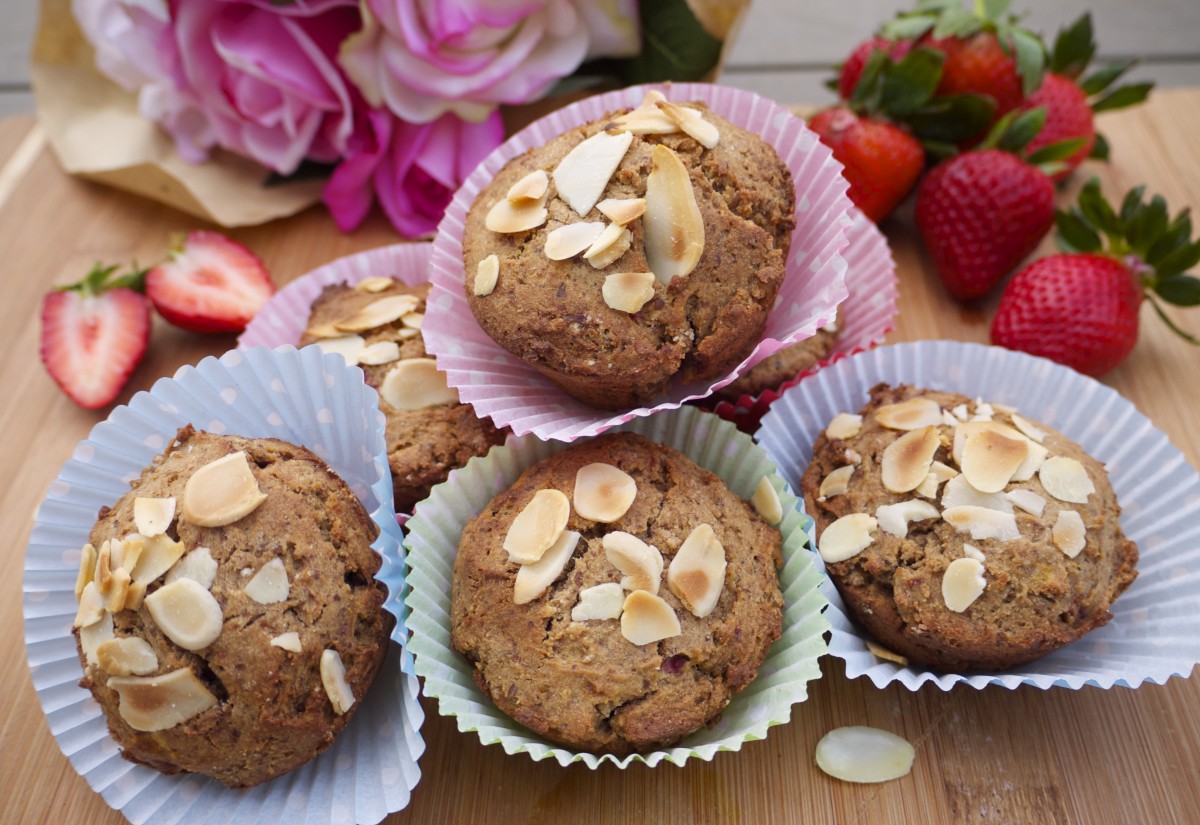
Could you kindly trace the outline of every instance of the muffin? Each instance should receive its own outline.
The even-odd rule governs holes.
[[[820,328],[815,335],[800,342],[786,347],[763,360],[729,384],[714,393],[715,398],[735,402],[743,396],[757,397],[767,390],[777,388],[809,369],[827,357],[837,343],[841,321],[841,311],[840,306],[835,321]]]
[[[776,574],[781,561],[781,533],[713,475],[672,449],[624,432],[577,444],[528,468],[509,489],[495,497],[463,530],[452,574],[451,644],[472,663],[475,681],[503,712],[544,738],[577,750],[618,755],[664,748],[717,719],[732,696],[752,681],[781,629],[783,601]]]
[[[384,658],[392,620],[381,610],[387,591],[373,578],[382,563],[370,546],[379,531],[346,484],[309,450],[276,440],[213,435],[186,427],[111,508],[102,508],[84,552],[76,590],[80,605],[74,629],[85,676],[80,685],[92,691],[125,758],[166,773],[201,772],[237,789],[252,786],[301,766],[330,745],[360,705]]]
[[[1004,670],[1042,657],[1109,621],[1109,607],[1136,577],[1137,547],[1120,531],[1118,503],[1103,466],[1072,441],[1011,409],[952,393],[881,384],[871,390],[869,403],[856,415],[839,414],[815,442],[813,460],[801,480],[806,506],[816,521],[819,551],[852,616],[883,646],[913,662],[940,670]]]
[[[510,161],[479,194],[464,221],[463,252],[468,303],[481,327],[497,344],[538,369],[570,395],[596,408],[621,409],[650,403],[673,381],[713,380],[732,370],[759,341],[782,280],[795,217],[792,175],[769,144],[695,103],[675,105],[651,91],[640,108],[612,113],[570,131]]]
[[[300,346],[316,343],[328,351],[336,351],[363,369],[367,383],[380,392],[380,406],[386,418],[386,441],[397,512],[410,512],[415,504],[427,496],[431,487],[445,480],[449,472],[504,441],[505,433],[488,420],[477,417],[470,406],[458,402],[457,392],[447,387],[443,374],[436,371],[426,352],[420,331],[429,285],[410,287],[393,278],[369,278],[352,287],[346,284],[328,285],[314,303]]]

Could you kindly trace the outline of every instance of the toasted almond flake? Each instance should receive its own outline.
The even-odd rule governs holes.
[[[523,565],[518,569],[514,584],[513,598],[514,604],[525,604],[541,596],[561,574],[567,562],[571,558],[580,539],[580,534],[574,531],[564,530],[550,548],[546,550],[538,561],[530,564]]]
[[[856,468],[855,465],[846,465],[830,472],[821,482],[818,493],[820,498],[824,499],[833,496],[842,495],[847,493],[849,482]]]
[[[845,449],[843,455],[845,460],[857,466],[862,463],[862,456],[855,449]]]
[[[632,142],[633,135],[627,132],[615,134],[600,132],[579,143],[559,162],[552,175],[558,197],[562,199],[580,216],[585,216],[597,203]]]
[[[420,300],[417,296],[409,294],[398,294],[380,298],[367,305],[351,316],[335,323],[335,327],[342,332],[360,332],[375,329],[394,322],[417,308],[420,304]]]
[[[85,660],[89,666],[99,666],[97,655],[97,650],[100,644],[114,638],[114,628],[113,615],[104,610],[102,617],[97,621],[79,628],[79,636],[80,646],[85,656]]]
[[[570,503],[565,494],[555,489],[544,489],[536,492],[529,502],[515,518],[510,526],[503,543],[503,548],[508,554],[509,562],[521,564],[531,564],[538,561],[543,555],[559,538],[566,527],[570,512]]]
[[[411,358],[400,361],[388,372],[380,386],[380,397],[397,410],[415,410],[443,404],[459,403],[458,391],[447,384],[446,375],[437,369],[435,360],[431,358]]]
[[[1011,418],[1014,426],[1026,436],[1035,442],[1042,443],[1046,437],[1047,433],[1028,420],[1016,413],[1012,413]]]
[[[606,304],[615,310],[632,314],[637,312],[654,297],[655,276],[648,272],[630,272],[626,273],[616,273],[606,276],[602,289],[602,296]]]
[[[575,623],[593,620],[608,620],[620,618],[625,599],[625,591],[617,582],[607,582],[583,589],[579,592],[579,602],[572,608],[571,618]]]
[[[182,513],[184,519],[193,524],[205,527],[220,527],[236,522],[253,512],[267,497],[259,488],[256,478],[251,470],[245,451],[239,451],[224,456],[197,469],[187,481],[184,489]]]
[[[290,587],[286,570],[282,560],[278,558],[273,558],[260,567],[251,579],[244,585],[243,590],[251,599],[260,604],[275,604],[285,600],[289,597]]]
[[[549,215],[544,197],[538,201],[524,202],[519,206],[515,206],[506,199],[499,200],[490,208],[485,220],[485,227],[490,231],[502,234],[511,234],[529,231],[541,226],[547,221]]]
[[[424,319],[424,313],[418,312],[409,312],[400,318],[405,327],[420,330],[422,327]]]
[[[657,107],[686,134],[691,137],[707,149],[712,149],[719,143],[720,135],[716,126],[704,119],[700,111],[664,100],[656,103]]]
[[[111,639],[98,645],[96,651],[97,665],[106,672],[115,676],[144,676],[152,673],[158,669],[158,659],[152,647],[143,639],[136,637],[121,637]]]
[[[942,410],[941,412],[942,422],[944,425],[952,428],[957,427],[960,422],[947,410]]]
[[[119,567],[113,573],[108,592],[104,594],[104,608],[113,613],[119,612],[125,609],[127,599],[131,582],[131,576],[128,570]]]
[[[1006,498],[1019,508],[1037,517],[1043,514],[1046,504],[1046,499],[1031,490],[1022,488],[1010,491],[1005,494]]]
[[[623,517],[636,498],[637,484],[631,476],[613,465],[602,463],[592,463],[582,467],[577,471],[573,495],[573,503],[576,513],[584,518],[603,523],[612,523]]]
[[[673,278],[688,275],[698,264],[705,246],[705,230],[689,173],[676,153],[662,144],[656,144],[651,151],[652,170],[646,180],[646,211],[643,221],[646,259],[650,269],[661,283],[668,284]]]
[[[85,587],[95,576],[97,560],[97,553],[95,547],[89,542],[83,546],[81,553],[80,566],[75,585],[74,591],[77,602],[81,600],[81,595]]]
[[[77,613],[72,625],[77,628],[87,627],[100,621],[105,616],[104,599],[94,581],[88,581],[81,592]]]
[[[628,533],[621,531],[614,531],[604,535],[602,542],[608,561],[624,575],[620,583],[625,590],[644,590],[654,594],[658,593],[664,564],[662,556],[657,548]]]
[[[943,519],[954,527],[960,532],[969,534],[971,538],[977,540],[994,539],[1002,541],[1009,541],[1019,539],[1020,533],[1013,514],[976,506],[965,505],[945,509],[942,514]]]
[[[632,233],[626,228],[617,227],[618,231],[614,241],[606,246],[601,247],[601,244],[607,242],[603,234],[583,256],[594,269],[602,270],[619,260],[629,249],[632,244]],[[593,249],[599,250],[593,253]],[[611,228],[616,225],[610,225]]]
[[[113,553],[112,560],[113,566],[123,568],[131,572],[136,567],[143,552],[148,543],[159,541],[164,534],[160,533],[150,539],[139,533],[133,533],[126,536],[121,540],[112,542]],[[170,541],[169,536],[162,540]]]
[[[130,583],[128,591],[125,598],[124,609],[137,611],[141,608],[147,589],[147,583],[134,581]]]
[[[770,525],[776,526],[783,520],[783,508],[777,492],[767,476],[763,476],[758,483],[750,501],[760,516]]]
[[[1013,474],[1012,481],[1017,482],[1028,481],[1037,473],[1050,453],[1045,447],[1031,440],[1027,444],[1028,454],[1027,458]]]
[[[374,276],[363,279],[356,284],[354,288],[359,291],[373,294],[384,291],[392,286],[396,282],[393,278],[382,276]]]
[[[144,542],[142,551],[132,572],[133,581],[145,585],[151,583],[170,570],[184,554],[185,547],[182,542],[170,539],[167,535],[161,534]],[[215,561],[213,569],[215,575]]]
[[[980,398],[975,398],[975,415],[979,416],[980,415],[990,418],[994,415],[994,411],[993,406],[989,403],[985,402]]]
[[[1047,492],[1060,501],[1081,504],[1086,504],[1089,495],[1095,492],[1095,487],[1083,464],[1075,459],[1062,456],[1055,456],[1045,460],[1038,472],[1039,479]]]
[[[544,247],[544,253],[550,260],[559,261],[569,259],[587,250],[604,232],[605,226],[604,222],[581,222],[563,225],[551,231],[547,236]]]
[[[870,534],[878,528],[878,522],[873,516],[863,513],[854,513],[835,520],[823,530],[818,541],[818,551],[825,563],[836,563],[853,557],[870,545],[874,540]]]
[[[302,652],[302,644],[298,633],[293,631],[283,633],[274,637],[270,641],[270,645],[277,647],[290,652],[297,653]]]
[[[882,660],[889,661],[904,667],[908,666],[909,660],[904,656],[894,652],[878,644],[872,640],[866,640],[865,644],[868,650],[876,657]]]
[[[344,336],[344,333],[335,327],[334,322],[325,322],[320,324],[311,325],[305,330],[305,334],[310,337],[319,339]]]
[[[620,116],[613,121],[613,128],[629,132],[633,134],[671,134],[680,131],[676,123],[657,107],[656,103],[667,100],[664,96],[655,90],[651,90],[646,95],[641,104],[636,108],[625,114]]]
[[[597,203],[596,208],[615,225],[624,226],[640,217],[645,213],[646,205],[645,198],[628,198],[624,199],[608,198]]]
[[[190,719],[217,704],[217,699],[187,666],[166,674],[154,676],[111,677],[107,683],[120,696],[118,710],[123,720],[135,730],[146,732],[166,730]]]
[[[1056,521],[1052,528],[1052,539],[1055,545],[1069,558],[1074,558],[1086,547],[1086,529],[1080,513],[1073,510],[1064,509],[1059,511]]]
[[[623,636],[634,645],[642,646],[680,635],[682,631],[678,618],[672,608],[663,599],[643,589],[631,591],[626,597],[620,621]]]
[[[826,436],[830,439],[838,439],[842,440],[852,438],[858,435],[861,429],[863,419],[861,415],[845,413],[838,413],[831,421],[825,430]]]
[[[393,333],[396,338],[401,340],[416,337],[421,333],[417,330],[409,327],[404,327],[397,330]]]
[[[491,254],[479,262],[473,287],[473,293],[477,296],[486,296],[492,293],[497,283],[500,267],[499,257],[495,254]]]
[[[988,421],[967,421],[956,428],[954,432],[951,453],[952,460],[961,468],[963,459],[963,452],[969,439],[984,432],[993,432],[1015,440],[1028,440],[1016,430],[1000,423]]]
[[[162,585],[159,589],[145,597],[144,604],[150,615],[165,635],[182,648],[194,651],[208,647],[220,634],[223,624],[223,617],[220,605],[208,590],[193,579],[181,578],[174,582]]]
[[[679,599],[683,606],[698,618],[706,618],[715,608],[725,584],[726,558],[724,549],[710,524],[703,523],[696,526],[681,545],[672,560],[667,572],[668,587]]]
[[[341,355],[348,365],[354,366],[360,362],[360,357],[365,345],[365,339],[359,334],[349,334],[320,340],[315,343],[325,353]]]
[[[164,533],[170,526],[174,519],[177,500],[173,497],[160,498],[142,497],[134,497],[134,519],[137,530],[142,536],[150,537]]]
[[[909,431],[942,424],[941,408],[934,400],[921,397],[914,397],[898,403],[879,406],[874,415],[879,424],[890,429]]]
[[[938,509],[927,502],[912,499],[893,504],[879,506],[876,510],[875,516],[879,528],[883,531],[902,538],[907,536],[909,522],[936,518],[940,515]]]
[[[930,472],[915,491],[920,495],[933,499],[937,497],[938,486],[943,483],[959,475],[958,471],[939,461],[934,461],[931,465]]]
[[[975,559],[980,562],[985,562],[985,556],[978,548],[971,544],[964,542],[962,546],[963,554],[965,558]]]
[[[929,473],[935,453],[941,444],[936,427],[928,426],[907,432],[885,448],[881,463],[881,477],[885,488],[892,492],[899,493],[914,491]]]
[[[351,688],[347,681],[344,664],[338,652],[331,649],[325,649],[322,653],[319,666],[322,683],[335,713],[342,716],[353,706],[355,699]]]
[[[111,561],[111,548],[115,542],[120,547],[120,542],[113,540],[105,540],[98,551],[93,580],[99,593],[106,596],[112,588],[114,566]]]
[[[951,409],[951,413],[960,421],[965,422],[968,420],[969,416],[967,405],[964,403],[956,406]]]
[[[944,602],[949,610],[960,613],[965,611],[983,592],[986,587],[983,563],[976,559],[963,557],[952,561],[943,575],[942,592]]]
[[[936,476],[931,472],[926,477],[914,490],[915,494],[931,499],[936,498],[937,495],[938,483]]]
[[[608,223],[588,248],[584,251],[583,256],[587,260],[592,261],[615,246],[624,235],[629,234],[628,230],[621,226],[614,223]]]
[[[380,365],[394,362],[400,358],[400,348],[398,343],[394,341],[377,341],[363,348],[358,354],[358,363],[365,365]]]
[[[538,201],[548,194],[549,178],[546,172],[541,169],[536,169],[523,177],[509,188],[506,196],[508,201],[515,206],[519,206],[525,203]]]
[[[992,493],[1003,491],[1016,471],[1028,457],[1028,440],[1024,438],[1017,439],[1011,438],[995,430],[986,430],[969,439],[963,449],[961,466],[963,474],[971,485],[981,492]]]
[[[912,745],[902,738],[886,731],[864,726],[850,726],[833,729],[819,741],[816,748],[816,763],[823,772],[839,780],[857,783],[881,783],[909,775],[916,752]]]

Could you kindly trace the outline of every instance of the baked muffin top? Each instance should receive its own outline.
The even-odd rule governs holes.
[[[818,548],[852,615],[886,648],[917,663],[944,670],[1005,669],[1037,659],[1110,620],[1109,604],[1136,578],[1137,548],[1120,531],[1118,504],[1103,466],[1068,438],[1010,408],[952,393],[880,384],[858,414],[839,414],[815,442],[813,460],[801,481],[806,506],[817,522]]]

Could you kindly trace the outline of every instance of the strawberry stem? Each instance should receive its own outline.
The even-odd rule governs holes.
[[[1164,323],[1178,336],[1189,343],[1195,345],[1200,346],[1200,339],[1190,334],[1183,330],[1169,318],[1157,301],[1153,298],[1149,292],[1146,292],[1144,296]]]

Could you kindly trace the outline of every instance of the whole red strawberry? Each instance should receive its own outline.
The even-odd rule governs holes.
[[[955,37],[930,40],[925,44],[944,53],[945,61],[942,78],[937,90],[940,95],[975,93],[991,97],[996,103],[995,115],[999,117],[1016,108],[1023,100],[1023,84],[1015,60],[1000,43],[995,34],[987,31],[980,31],[966,38]]]
[[[1080,251],[1040,258],[1017,273],[1005,289],[991,326],[992,343],[1041,356],[1097,377],[1119,365],[1129,354],[1137,343],[1139,310],[1143,300],[1149,301],[1163,320],[1182,337],[1196,345],[1199,341],[1181,330],[1167,316],[1156,299],[1183,306],[1200,305],[1200,280],[1183,272],[1200,262],[1200,243],[1191,242],[1191,224],[1186,210],[1170,220],[1164,200],[1156,198],[1144,205],[1140,188],[1129,194],[1118,213],[1101,197],[1098,180],[1092,179],[1081,192],[1078,206],[1056,215],[1061,245]],[[1107,251],[1101,236],[1108,238]]]
[[[240,332],[274,293],[275,288],[261,260],[243,246],[218,233],[198,230],[188,233],[185,239],[176,241],[167,260],[150,271],[146,279],[146,294],[158,312],[171,324],[193,331],[209,333]]]
[[[44,297],[41,312],[40,357],[49,374],[64,392],[78,404],[91,410],[105,407],[114,400],[144,355],[150,335],[150,306],[140,291],[145,272],[136,272],[120,278],[111,278],[117,267],[101,267],[98,263],[86,278],[75,284],[52,291]]]
[[[876,52],[883,52],[893,61],[899,61],[912,50],[914,43],[910,40],[893,41],[879,36],[874,36],[859,44],[841,66],[838,79],[838,92],[841,99],[848,100],[852,97],[858,82],[869,59]]]
[[[1096,142],[1096,134],[1092,109],[1083,90],[1072,79],[1053,73],[1048,73],[1044,79],[1041,87],[1031,95],[1022,106],[1027,109],[1043,106],[1047,112],[1045,124],[1028,146],[1031,152],[1051,144],[1075,138],[1083,138],[1084,144],[1072,154],[1061,161],[1067,166],[1052,176],[1055,181],[1063,180],[1090,155]]]
[[[895,124],[860,116],[843,107],[834,107],[815,114],[809,125],[843,165],[843,174],[850,185],[849,198],[870,219],[877,222],[887,216],[912,189],[923,167],[925,155],[920,142]]]

